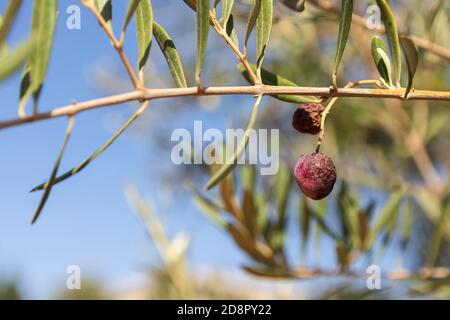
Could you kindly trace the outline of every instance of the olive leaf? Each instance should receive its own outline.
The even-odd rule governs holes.
[[[404,97],[407,98],[408,94],[412,88],[413,80],[417,67],[419,60],[419,54],[418,49],[413,40],[407,36],[402,35],[400,38],[401,45],[402,47],[406,62],[408,71],[408,82],[405,93]]]
[[[137,8],[141,0],[130,0],[122,28],[122,32],[125,33],[128,26],[131,20],[134,15]]]
[[[207,44],[209,29],[209,12],[210,0],[197,0],[197,47],[197,52],[195,74],[196,84],[199,88],[201,84],[200,77],[202,68],[204,63]]]
[[[140,76],[142,81],[143,74],[142,74],[144,66],[146,65],[150,51],[153,34],[153,12],[151,2],[150,0],[141,0],[138,4],[136,10],[136,31],[138,47],[139,55],[139,70]]]
[[[353,0],[341,0],[341,12],[339,25],[339,29],[337,43],[332,80],[334,88],[337,88],[337,75],[338,69],[344,53],[352,21],[353,7]]]
[[[112,27],[112,0],[95,0],[95,5],[97,9],[107,24],[108,29],[111,31],[113,30]]]
[[[167,62],[171,75],[175,82],[178,87],[187,87],[187,83],[184,74],[182,62],[174,43],[170,36],[162,26],[155,22],[153,24],[153,34]]]
[[[31,90],[33,94],[35,103],[35,112],[37,109],[37,102],[46,76],[51,54],[56,26],[57,16],[57,0],[49,0],[47,1],[35,1],[34,4],[32,20],[32,35],[35,39],[36,43],[31,54],[29,63],[31,71],[30,76],[30,82]]]
[[[400,245],[402,251],[405,251],[408,245],[414,222],[414,214],[412,201],[408,201],[405,206],[405,209],[403,214],[403,218],[401,234],[401,241]]]
[[[261,71],[260,69],[263,62],[264,58],[269,42],[271,31],[272,26],[273,10],[273,0],[262,0],[261,3],[260,13],[257,18],[256,24],[257,40],[257,72],[259,79],[261,76]]]
[[[239,44],[237,33],[236,30],[234,26],[234,19],[233,15],[230,15],[226,27],[226,32],[233,42],[238,48]]]
[[[299,216],[299,224],[301,233],[302,243],[303,252],[306,247],[309,236],[311,223],[311,219],[313,215],[311,211],[312,211],[312,209],[309,204],[307,198],[304,196],[300,198],[298,208],[299,208],[298,212]]]
[[[381,17],[385,26],[393,64],[393,75],[394,73],[393,81],[396,86],[400,88],[401,68],[401,53],[400,44],[397,26],[396,22],[395,17],[389,5],[386,0],[376,0],[381,12]]]
[[[255,170],[254,166],[250,165],[244,165],[240,171],[241,176],[243,193],[242,198],[242,210],[244,214],[244,222],[252,237],[252,238],[256,238],[258,229],[257,226],[257,208],[254,189],[255,183]]]
[[[18,70],[20,66],[24,64],[29,57],[31,53],[34,48],[35,42],[32,38],[25,41],[12,51],[1,54],[0,57],[1,64],[0,65],[0,81],[4,80]]]
[[[4,43],[12,25],[14,22],[18,12],[22,4],[22,0],[10,0],[7,8],[4,17],[0,18],[1,22],[0,23],[0,45],[1,47]]]
[[[148,107],[148,101],[145,101],[141,106],[126,122],[107,142],[98,149],[90,156],[75,167],[63,174],[55,178],[52,183],[54,185],[59,183],[71,177],[80,172],[84,169],[110,146]],[[31,192],[42,190],[47,187],[48,182],[41,184],[31,190]]]
[[[376,238],[389,224],[396,216],[398,212],[401,201],[406,191],[406,190],[402,189],[392,193],[389,199],[377,217],[377,220],[371,230],[368,237],[367,244],[368,248],[370,248]]]
[[[238,146],[236,150],[232,155],[226,162],[226,164],[222,165],[218,171],[213,175],[207,183],[205,189],[208,190],[217,185],[220,181],[228,176],[228,175],[234,168],[238,159],[246,149],[252,130],[255,124],[260,103],[262,99],[262,95],[259,95],[253,107],[247,128],[245,132],[242,140]]]
[[[297,12],[303,12],[305,9],[306,0],[282,0],[282,3],[288,8]]]
[[[192,10],[196,11],[196,0],[183,0]]]
[[[442,241],[444,240],[447,224],[448,218],[450,214],[450,205],[446,205],[442,210],[435,224],[433,233],[431,239],[427,257],[427,265],[430,267],[434,267],[440,251]]]
[[[199,191],[190,185],[188,188],[193,194],[193,201],[194,203],[200,211],[202,213],[209,219],[216,224],[221,227],[226,228],[226,220],[222,217],[221,213],[224,209],[214,202],[206,197]]]
[[[19,93],[19,102],[18,113],[19,117],[25,117],[26,115],[25,111],[26,105],[32,93],[31,90],[31,85],[30,68],[29,64],[26,64],[23,70],[21,78]]]
[[[248,19],[246,32],[244,44],[244,54],[246,54],[248,41],[255,25],[261,9],[261,4],[262,0],[253,0],[252,6],[250,12],[249,18]]]
[[[286,86],[297,87],[299,85],[279,75],[269,71],[261,67],[261,76],[263,84],[267,85],[276,86]],[[316,103],[321,100],[311,96],[305,96],[283,95],[273,95],[273,97],[282,101],[294,103]],[[253,84],[253,81],[245,67],[241,65],[238,65],[238,68],[243,77],[250,83]],[[250,64],[253,71],[256,72],[256,65]]]
[[[31,224],[34,224],[40,215],[47,201],[51,191],[54,184],[55,178],[58,172],[59,167],[66,148],[68,142],[73,128],[74,122],[74,118],[72,115],[69,120],[65,135],[64,141],[59,153],[59,154],[55,163],[49,179],[49,183],[45,187],[45,191],[37,208],[31,220]]]
[[[372,38],[371,46],[371,50],[373,59],[379,73],[384,82],[388,87],[392,86],[392,68],[390,60],[388,54],[388,49],[384,41],[380,37],[376,36]]]
[[[223,0],[222,3],[222,24],[223,28],[225,28],[231,15],[232,9],[234,4],[234,0]]]

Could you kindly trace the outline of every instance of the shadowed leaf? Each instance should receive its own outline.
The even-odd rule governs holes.
[[[400,39],[401,44],[404,54],[407,65],[408,73],[408,82],[405,93],[405,97],[406,99],[412,87],[413,81],[414,76],[416,72],[419,59],[419,54],[418,49],[413,40],[406,36],[401,36]]]
[[[109,30],[112,31],[112,0],[95,0],[95,5],[97,9],[101,14],[103,18],[107,24]]]
[[[231,15],[232,9],[234,4],[234,0],[223,0],[222,3],[222,24],[223,28],[225,28]]]
[[[392,85],[392,70],[391,63],[389,57],[388,49],[384,41],[380,37],[376,36],[372,39],[371,48],[372,56],[375,64],[380,75],[385,82],[390,86]]]

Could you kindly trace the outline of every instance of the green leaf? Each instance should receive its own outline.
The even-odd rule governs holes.
[[[312,210],[312,209],[309,204],[307,198],[303,196],[301,198],[299,202],[299,217],[300,227],[302,242],[302,247],[303,251],[305,250],[310,231],[311,219],[313,215]]]
[[[54,179],[53,185],[57,184],[67,179],[80,172],[85,168],[109,147],[146,109],[148,106],[148,101],[145,101],[141,106],[127,121],[105,144],[95,151],[92,155],[72,169]],[[32,189],[31,192],[42,190],[47,187],[47,183],[44,183]]]
[[[441,248],[441,244],[444,238],[446,231],[448,220],[450,213],[450,207],[448,204],[442,211],[439,218],[436,222],[430,243],[430,247],[428,251],[427,260],[427,267],[434,267],[439,254]]]
[[[298,84],[295,83],[277,74],[271,72],[261,67],[261,76],[263,84],[274,86],[285,86],[298,87]],[[305,96],[283,95],[274,95],[273,97],[286,102],[297,103],[305,103],[320,102],[320,99],[310,96]],[[249,83],[253,84],[252,80],[250,76],[244,66],[238,65],[239,70],[242,75]],[[250,64],[253,71],[256,72],[256,65]]]
[[[223,0],[222,3],[222,24],[223,28],[225,28],[231,15],[232,9],[234,4],[234,0]]]
[[[305,10],[305,6],[306,0],[282,0],[282,3],[288,8],[297,12],[302,12]]]
[[[407,36],[401,35],[400,40],[401,44],[407,65],[408,73],[408,82],[405,93],[404,97],[406,98],[412,87],[413,81],[414,76],[416,71],[419,60],[419,54],[418,49],[413,40]]]
[[[334,88],[337,88],[337,79],[336,79],[339,66],[343,56],[348,38],[349,33],[352,21],[353,5],[353,0],[341,0],[341,11],[337,44],[336,52],[335,56],[333,73],[332,77],[332,81]]]
[[[393,65],[393,72],[394,74],[393,81],[397,87],[400,87],[401,69],[401,59],[400,44],[397,26],[394,15],[389,5],[386,0],[376,0],[381,12],[381,17],[385,26],[386,31],[390,48]]]
[[[22,4],[22,0],[10,0],[4,16],[1,20],[0,27],[0,46],[4,44],[7,36],[11,27],[15,20],[17,14]]]
[[[275,197],[276,207],[279,219],[279,227],[281,228],[283,227],[286,210],[289,197],[289,194],[292,181],[290,171],[286,164],[282,163],[280,167],[276,176],[275,187]]]
[[[218,171],[214,174],[208,182],[206,186],[206,190],[210,189],[216,185],[223,179],[227,177],[228,175],[234,168],[238,159],[246,149],[252,130],[255,124],[260,103],[262,99],[262,95],[259,95],[253,107],[252,111],[247,128],[245,132],[242,140],[233,154],[226,162],[226,164],[222,165]]]
[[[195,73],[196,83],[197,86],[200,87],[201,81],[200,77],[204,62],[207,45],[208,36],[209,30],[209,12],[210,0],[197,0],[197,47],[197,53]]]
[[[260,78],[260,69],[263,62],[266,51],[269,43],[272,25],[273,11],[273,4],[272,0],[262,0],[261,5],[260,14],[259,14],[256,22],[257,38],[257,73]]]
[[[34,47],[35,43],[31,38],[25,41],[12,51],[4,53],[0,56],[1,65],[0,63],[0,81],[1,81],[7,78],[17,71],[20,66],[24,64],[29,57]]]
[[[30,76],[31,83],[30,84],[35,103],[35,111],[37,108],[37,103],[45,78],[50,60],[56,26],[57,16],[57,0],[49,0],[45,1],[35,1],[34,5],[32,21],[32,35],[36,42],[34,49],[31,54],[29,63],[31,71]]]
[[[389,199],[382,210],[378,215],[377,220],[371,230],[367,243],[369,249],[373,243],[378,235],[384,230],[388,227],[391,221],[396,218],[399,208],[402,199],[404,195],[406,190],[398,190],[400,191],[393,192]]]
[[[107,24],[109,30],[111,31],[113,30],[112,25],[112,1],[110,0],[95,0],[95,5],[97,9],[101,14],[103,18]]]
[[[253,0],[253,1],[250,13],[247,24],[247,28],[245,37],[244,46],[244,54],[246,54],[248,41],[255,25],[259,14],[261,9],[261,4],[262,0]]]
[[[53,186],[59,167],[67,145],[69,139],[73,128],[74,122],[74,117],[70,117],[65,136],[63,144],[60,150],[59,154],[55,163],[49,179],[49,184],[45,186],[45,191],[42,197],[37,209],[32,217],[31,224],[34,224],[37,219],[42,211],[47,201]]]
[[[380,37],[376,36],[372,38],[371,48],[372,56],[375,64],[380,75],[385,82],[390,86],[392,85],[392,69],[390,60],[388,54],[388,49],[384,41]]]
[[[134,15],[137,8],[141,0],[130,0],[129,3],[125,19],[122,27],[122,31],[123,33],[126,32],[127,26],[128,28],[129,23]]]
[[[175,82],[178,87],[187,87],[187,83],[185,77],[182,64],[181,59],[176,48],[174,43],[168,33],[158,23],[154,22],[153,25],[153,33],[156,40],[167,62],[171,75]]]
[[[139,71],[141,74],[145,65],[146,65],[150,51],[153,33],[153,12],[151,2],[150,0],[141,0],[138,4],[136,11],[136,32],[138,45],[139,55]],[[142,74],[141,75],[141,81],[142,79]]]

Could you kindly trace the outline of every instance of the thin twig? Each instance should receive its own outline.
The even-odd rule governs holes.
[[[425,39],[419,37],[414,35],[410,35],[406,34],[414,41],[417,46],[435,54],[447,60],[450,60],[450,50],[442,46]],[[327,1],[321,0],[308,0],[311,4],[324,11],[330,12],[340,16],[340,9],[336,7]],[[367,22],[365,18],[353,13],[352,22],[357,25],[370,30],[367,25]],[[373,31],[385,33],[385,27],[381,26]]]
[[[239,48],[232,40],[228,35],[225,29],[221,26],[216,17],[214,12],[210,12],[210,19],[213,26],[218,35],[222,37],[235,54],[239,60],[243,65],[246,69],[255,85],[261,84],[261,82],[251,67],[246,56],[241,52]]]
[[[39,113],[26,117],[0,122],[0,129],[3,129],[28,123],[77,114],[78,113],[94,109],[121,104],[133,101],[141,101],[174,97],[195,96],[230,95],[289,95],[306,96],[329,97],[354,97],[377,98],[390,98],[404,100],[404,89],[397,89],[393,90],[385,89],[353,88],[341,88],[337,90],[332,90],[328,87],[297,87],[275,86],[262,85],[258,86],[209,87],[200,90],[196,87],[180,88],[152,89],[141,89],[125,93],[68,105],[56,108],[49,112]],[[418,90],[413,90],[408,96],[408,100],[419,100],[450,101],[450,92]]]
[[[139,89],[143,87],[143,85],[136,75],[136,74],[131,65],[123,49],[123,41],[118,41],[112,31],[108,26],[106,22],[101,14],[94,5],[92,1],[86,0],[81,0],[81,3],[94,14],[95,17],[98,21],[101,27],[109,39],[112,45],[116,51],[120,58],[129,76],[129,77],[133,84],[134,88]]]

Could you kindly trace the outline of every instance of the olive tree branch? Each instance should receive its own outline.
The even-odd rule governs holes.
[[[337,101],[339,97],[334,97],[327,105],[323,112],[322,113],[321,119],[320,130],[315,153],[319,153],[320,149],[325,133],[325,125],[326,119],[329,114],[331,111],[331,109]],[[380,82],[377,80],[360,80],[362,81],[352,82],[348,83],[344,88],[351,88],[359,86],[374,84],[380,87]]]
[[[330,98],[339,97],[391,98],[395,99],[404,100],[404,89],[392,89],[348,88],[340,88],[336,90],[325,87],[298,87],[278,86],[261,85],[257,86],[206,87],[200,89],[196,87],[178,88],[151,89],[145,88],[129,92],[81,102],[55,108],[52,111],[39,113],[22,118],[13,119],[0,122],[0,130],[20,125],[44,120],[73,115],[93,109],[121,104],[133,101],[140,101],[178,97],[194,96],[233,95],[288,95],[307,96],[326,97]],[[450,101],[450,92],[440,91],[414,90],[409,93],[407,100]]]
[[[426,39],[413,35],[408,35],[415,43],[419,47],[433,53],[438,56],[447,60],[450,61],[450,50],[442,46],[432,42]],[[340,16],[340,9],[336,7],[327,1],[323,0],[308,0],[311,4],[324,11],[333,13]],[[369,29],[366,22],[365,18],[357,14],[353,14],[352,21],[355,24],[366,29]],[[384,33],[386,29],[382,26],[381,26],[374,31],[376,31]]]
[[[143,87],[143,85],[136,75],[136,74],[131,65],[123,49],[123,40],[119,41],[117,39],[113,33],[108,27],[106,22],[101,14],[94,5],[93,1],[87,0],[80,0],[85,7],[92,12],[99,23],[101,27],[109,39],[113,47],[116,51],[120,58],[127,72],[129,77],[132,82],[135,89],[139,89]]]

